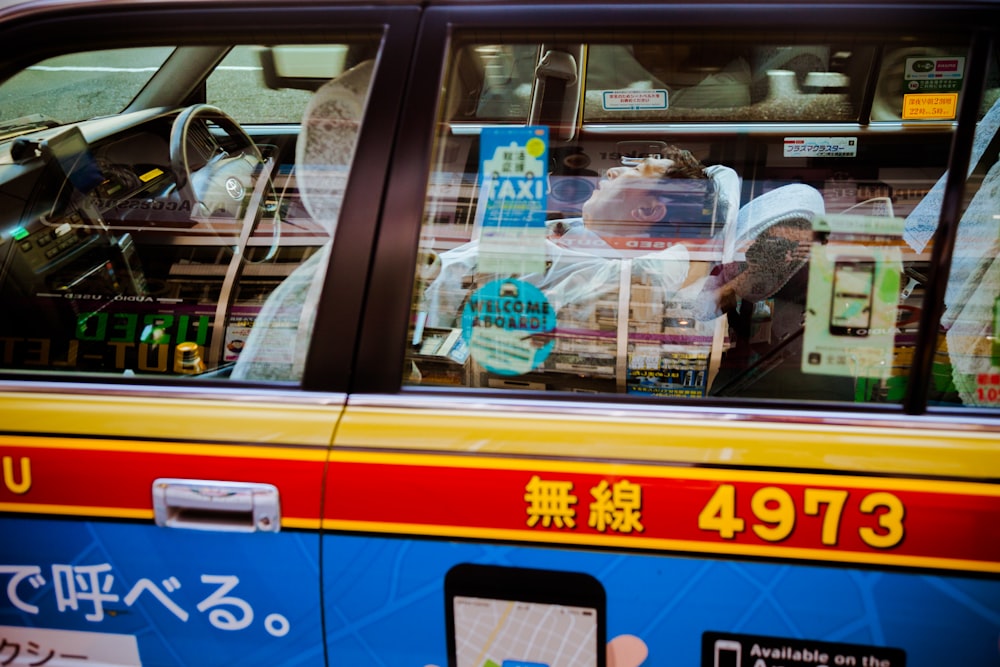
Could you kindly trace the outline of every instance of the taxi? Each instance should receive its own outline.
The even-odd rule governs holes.
[[[385,665],[488,667],[691,665],[719,667],[995,665],[1000,657],[1000,2],[981,0],[858,3],[713,0],[692,3],[433,0],[17,0],[0,3],[0,563],[0,666]]]

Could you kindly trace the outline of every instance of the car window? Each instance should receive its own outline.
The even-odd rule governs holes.
[[[842,38],[802,44],[772,43],[762,39],[698,40],[678,35],[669,39],[635,44],[596,44],[589,47],[585,115],[588,120],[610,119],[635,120],[641,115],[656,120],[751,121],[857,120],[865,69],[872,60],[873,46]]]
[[[146,98],[158,100],[150,110],[114,103],[100,111],[84,106],[73,116],[62,113],[56,128],[23,134],[5,147],[11,159],[0,167],[7,188],[24,194],[20,206],[8,200],[0,230],[0,369],[149,377],[237,378],[241,380],[296,380],[301,376],[321,277],[325,269],[379,46],[379,35],[361,34],[311,47],[310,58],[301,58],[301,45],[230,45],[107,51],[66,56],[49,62],[86,62],[94,71],[140,69]],[[17,113],[50,113],[55,103],[73,109],[77,89],[57,83],[38,106],[26,103]],[[37,77],[67,75],[34,68],[7,82],[6,88],[38,88]],[[184,107],[207,76],[207,99]],[[67,125],[85,114],[95,119]],[[158,70],[165,54],[172,57]]]
[[[944,310],[939,330],[929,398],[935,404],[996,407],[1000,405],[1000,268],[996,232],[1000,209],[1000,92],[997,54],[993,51],[983,105],[984,113],[974,135],[970,165],[951,261],[949,280],[944,293]],[[933,247],[931,209],[941,201],[944,183],[942,178],[916,208],[908,220],[906,239],[912,247],[924,251]],[[918,282],[923,276],[911,270],[908,281]]]
[[[46,59],[27,68],[0,84],[0,137],[33,128],[76,122],[84,119],[114,114],[123,110],[155,73],[172,51],[172,47],[139,47],[74,53]]]
[[[965,79],[967,42],[944,35],[798,34],[795,42],[748,35],[688,31],[682,35],[552,36],[549,43],[503,35],[455,35],[441,105],[447,121],[440,126],[427,194],[404,383],[670,397],[741,397],[899,403],[912,360],[930,251],[909,243],[916,215],[937,224],[941,199],[928,196],[945,173]]]

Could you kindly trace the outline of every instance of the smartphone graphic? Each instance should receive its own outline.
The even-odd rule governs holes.
[[[445,603],[449,667],[606,667],[605,613],[606,600],[604,588],[594,577],[582,573],[462,563],[449,570],[445,579]]]
[[[714,667],[741,667],[742,650],[742,646],[738,641],[718,639],[714,645]]]
[[[869,257],[840,257],[835,260],[834,267],[829,330],[832,335],[843,336],[867,336],[871,325],[872,305],[875,271],[875,262]]]

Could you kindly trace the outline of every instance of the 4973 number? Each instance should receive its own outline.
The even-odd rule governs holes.
[[[813,520],[820,522],[820,540],[823,546],[836,547],[840,541],[845,512],[857,512],[865,516],[851,522],[862,542],[872,548],[889,549],[899,545],[903,539],[905,510],[902,501],[890,492],[878,491],[868,493],[848,509],[849,491],[836,489],[804,488],[799,506],[787,490],[776,486],[761,487],[753,492],[750,501],[750,516],[739,516],[737,501],[737,487],[729,484],[720,484],[698,515],[698,528],[704,531],[716,532],[723,539],[731,540],[749,528],[760,539],[771,543],[781,542],[791,537],[800,521]]]

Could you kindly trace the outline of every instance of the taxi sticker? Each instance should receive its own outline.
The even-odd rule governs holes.
[[[933,57],[918,56],[906,58],[904,72],[904,91],[901,118],[905,120],[951,120],[957,116],[957,106],[965,69],[965,57],[957,56]]]
[[[1000,368],[994,366],[990,372],[977,373],[976,378],[976,396],[980,405],[989,406],[995,406],[1000,405]]]
[[[896,310],[900,286],[901,252],[896,247],[868,247],[856,244],[836,244],[822,245],[818,243],[811,248],[803,356],[801,368],[803,373],[887,379],[891,373],[896,329]]]
[[[801,369],[803,373],[861,378],[887,378],[891,375],[895,336],[897,331],[897,311],[901,291],[902,255],[897,243],[903,229],[903,219],[895,217],[837,214],[818,217],[812,224],[816,234],[810,252],[805,331]]]
[[[480,191],[475,224],[480,231],[478,271],[482,273],[516,274],[543,271],[545,263],[545,247],[548,188],[548,129],[545,125],[524,127],[483,128],[480,137]]]
[[[919,93],[930,92],[956,92],[961,90],[965,67],[965,58],[958,56],[946,57],[912,57],[906,59],[904,77],[906,88],[909,92]]]
[[[605,111],[630,111],[663,110],[669,107],[668,91],[664,89],[648,90],[618,90],[602,91],[602,106]]]
[[[857,137],[785,137],[783,144],[783,157],[809,157],[818,158],[841,157],[857,157]]]
[[[947,120],[954,119],[957,113],[958,93],[921,93],[919,94],[904,94],[903,99],[902,120]]]

